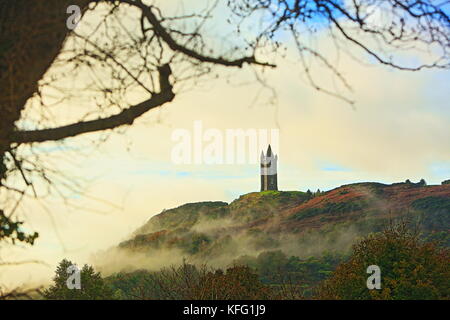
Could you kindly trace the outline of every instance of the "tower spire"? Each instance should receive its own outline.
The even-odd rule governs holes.
[[[267,157],[271,157],[272,156],[272,152],[270,144],[268,146],[267,153]]]
[[[264,151],[261,152],[261,161],[260,165],[261,169],[261,191],[272,190],[278,190],[277,183],[277,164],[278,156],[273,154],[269,143],[266,155],[264,155]]]

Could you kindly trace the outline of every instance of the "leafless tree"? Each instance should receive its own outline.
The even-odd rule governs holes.
[[[240,26],[257,14],[263,15],[264,24],[254,41],[268,43],[279,47],[288,35],[292,39],[298,50],[301,65],[308,81],[315,89],[352,103],[352,101],[338,91],[323,87],[314,76],[311,60],[326,67],[344,88],[351,90],[351,86],[340,70],[337,61],[331,59],[332,56],[339,57],[340,53],[346,53],[354,58],[358,56],[367,61],[372,61],[391,68],[406,71],[418,71],[431,68],[449,69],[450,65],[449,49],[450,45],[450,1],[382,0],[353,0],[349,1],[333,0],[244,0],[242,1],[228,1],[237,17],[236,24]],[[318,46],[316,39],[321,36],[335,45],[333,55]],[[415,55],[414,63],[404,57],[407,53]]]
[[[352,52],[351,45],[362,52],[367,58],[387,67],[408,71],[417,71],[427,68],[449,69],[449,1],[383,0],[243,0],[210,2],[203,11],[169,16],[151,1],[133,0],[114,1],[110,0],[8,0],[0,2],[0,94],[0,192],[15,195],[7,203],[2,196],[0,217],[4,232],[0,237],[32,242],[34,238],[18,233],[11,233],[12,215],[23,196],[37,196],[41,193],[33,183],[38,179],[50,183],[55,179],[68,188],[78,187],[70,177],[63,177],[42,162],[32,148],[38,144],[49,141],[61,142],[68,138],[94,132],[102,132],[131,125],[137,118],[151,110],[169,104],[183,89],[187,90],[203,79],[211,77],[217,68],[242,68],[246,66],[263,69],[275,67],[274,62],[263,60],[267,52],[277,52],[285,46],[285,34],[291,35],[298,50],[301,64],[311,85],[316,89],[351,102],[344,94],[318,85],[308,61],[312,58],[324,66],[349,90],[350,86],[336,64],[310,40],[322,33],[329,36],[337,51]],[[204,27],[217,13],[219,4],[230,9],[229,13],[219,17],[227,19],[233,31],[228,35],[234,40],[220,46]],[[66,117],[64,124],[52,115],[52,110],[59,109],[69,100],[79,102],[81,112]],[[82,9],[83,17],[78,27],[71,32],[66,25],[68,5],[77,5]],[[420,53],[427,49],[432,61],[419,60],[415,66],[402,63],[402,52]]]
[[[12,234],[18,224],[11,220],[11,216],[24,196],[37,196],[55,191],[62,193],[58,188],[77,189],[76,181],[54,171],[49,164],[40,160],[40,154],[32,151],[38,142],[57,141],[87,133],[102,131],[130,125],[139,117],[150,110],[170,103],[183,87],[210,75],[215,66],[242,68],[246,64],[268,67],[272,65],[255,59],[255,50],[212,52],[216,49],[208,45],[201,32],[202,26],[211,16],[216,3],[211,3],[204,11],[175,16],[164,16],[159,8],[140,1],[19,1],[1,2],[0,7],[1,16],[0,31],[2,42],[6,47],[0,52],[0,85],[3,94],[0,100],[1,113],[0,151],[2,155],[1,178],[2,190],[14,195],[11,202],[1,204],[1,220],[5,231],[0,237],[32,243],[37,234],[26,237],[23,233]],[[73,119],[67,117],[68,124],[55,123],[52,111],[69,101],[87,101],[88,105],[80,106],[81,113],[75,115]],[[71,33],[66,24],[68,4],[75,4],[83,8],[83,20],[79,27]],[[35,180],[47,181],[48,190],[36,190]],[[132,95],[143,98],[139,101],[133,101]],[[79,99],[79,92],[83,92],[83,99]],[[58,178],[58,184],[52,184]]]

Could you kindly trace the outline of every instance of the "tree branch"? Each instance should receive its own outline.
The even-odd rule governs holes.
[[[180,52],[199,61],[209,63],[232,67],[237,67],[241,68],[245,63],[269,67],[276,67],[275,65],[270,63],[257,61],[254,55],[233,60],[229,60],[222,57],[212,57],[203,55],[180,44],[176,42],[170,34],[161,23],[152,11],[152,7],[145,5],[141,0],[122,0],[122,2],[141,9],[143,15],[154,28],[154,31],[173,51]]]
[[[26,143],[53,141],[75,136],[85,133],[111,129],[124,125],[131,125],[135,119],[150,110],[173,100],[175,95],[172,90],[172,86],[169,80],[171,73],[170,65],[166,64],[158,68],[160,80],[160,92],[153,95],[149,99],[130,107],[115,115],[106,118],[102,118],[94,120],[79,122],[72,124],[55,128],[25,131],[17,131],[12,134],[12,142],[21,144]]]

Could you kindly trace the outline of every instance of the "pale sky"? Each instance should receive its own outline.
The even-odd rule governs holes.
[[[176,165],[171,160],[171,151],[175,144],[170,138],[176,128],[192,130],[194,121],[201,120],[204,127],[224,131],[228,129],[280,129],[278,184],[280,190],[327,190],[345,184],[364,181],[390,183],[424,178],[428,184],[437,184],[450,177],[450,75],[446,71],[402,72],[374,64],[364,65],[343,57],[339,63],[355,92],[349,95],[357,102],[354,108],[344,102],[313,90],[305,81],[295,51],[291,49],[286,59],[279,58],[276,69],[266,71],[266,78],[277,94],[276,102],[270,105],[271,91],[267,90],[258,96],[262,84],[241,84],[253,76],[250,67],[237,71],[225,71],[232,83],[219,79],[178,95],[172,103],[144,115],[122,134],[113,133],[108,141],[91,150],[87,141],[94,140],[101,135],[91,134],[67,140],[64,149],[49,143],[39,145],[36,149],[70,176],[91,179],[84,183],[85,194],[68,194],[69,200],[78,208],[68,207],[56,197],[44,201],[48,212],[35,200],[26,200],[21,211],[27,222],[26,229],[39,232],[40,236],[33,247],[21,245],[5,249],[2,254],[3,260],[39,259],[49,264],[9,268],[0,273],[0,283],[11,283],[48,281],[53,273],[57,262],[66,257],[81,264],[89,261],[91,255],[118,243],[152,216],[163,210],[189,202],[216,200],[230,202],[242,194],[259,190],[259,165]],[[323,72],[323,83],[328,83],[328,74]],[[104,213],[92,212],[82,208],[98,209]],[[317,68],[316,77],[321,78],[321,70]],[[72,165],[65,159],[68,151]],[[91,198],[102,199],[102,203]]]

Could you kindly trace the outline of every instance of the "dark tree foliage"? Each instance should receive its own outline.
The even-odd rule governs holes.
[[[425,180],[425,179],[422,178],[419,182],[418,185],[421,186],[426,186],[427,184]]]
[[[37,231],[32,234],[27,234],[22,231],[20,227],[24,222],[18,221],[14,221],[12,220],[4,214],[3,210],[0,210],[0,241],[5,240],[10,240],[14,245],[17,241],[27,243],[33,245],[35,240],[38,236]]]
[[[53,285],[43,292],[46,299],[57,300],[97,300],[114,299],[114,293],[112,289],[104,280],[99,273],[94,270],[92,266],[84,265],[80,271],[81,285],[81,289],[70,289],[67,285],[67,280],[69,276],[67,272],[68,268],[73,264],[71,261],[64,259],[59,264],[56,270],[53,280]]]

